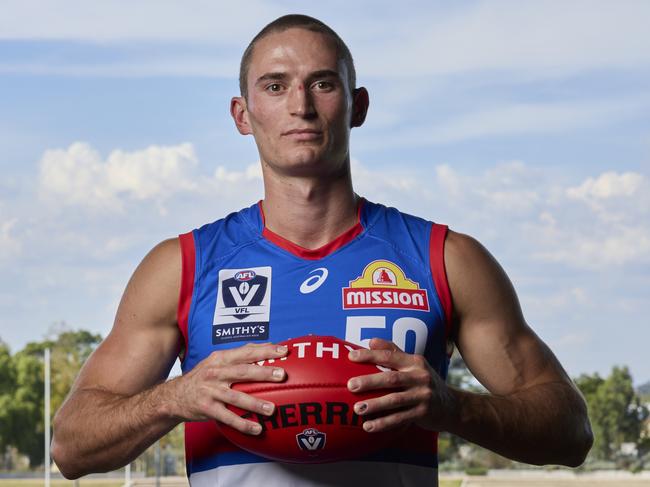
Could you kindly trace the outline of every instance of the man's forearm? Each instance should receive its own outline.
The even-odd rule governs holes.
[[[132,396],[124,396],[100,389],[77,390],[66,402],[54,419],[54,433],[52,447],[52,456],[64,475],[70,478],[76,478],[90,472],[108,471],[121,467],[133,460],[149,446],[176,426],[181,421],[171,414],[166,394],[171,383],[164,383]]]
[[[563,382],[544,383],[507,396],[499,396],[487,394],[478,394],[452,389],[452,394],[455,399],[454,415],[451,419],[448,430],[452,433],[514,460],[535,464],[560,464],[575,467],[582,463],[592,444],[593,437],[584,402],[577,391],[568,384]]]

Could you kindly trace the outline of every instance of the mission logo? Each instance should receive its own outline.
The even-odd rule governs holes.
[[[228,342],[250,340],[268,340],[270,314],[271,282],[271,267],[259,267],[243,269],[220,269],[219,274],[218,291],[212,330],[212,343],[216,344]]]
[[[349,282],[349,286],[342,289],[343,309],[378,308],[407,309],[422,311],[430,311],[426,289],[420,289],[419,284],[407,278],[402,269],[392,262],[384,260],[376,260],[367,265],[364,269],[361,276]]]

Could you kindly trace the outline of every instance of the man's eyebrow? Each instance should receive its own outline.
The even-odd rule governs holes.
[[[319,78],[332,78],[332,77],[336,78],[341,79],[339,72],[333,70],[327,69],[323,70],[316,71],[311,73],[309,77],[312,79]]]
[[[287,78],[287,74],[286,73],[278,72],[270,72],[264,74],[257,79],[256,84],[267,81],[272,80],[283,80]]]
[[[281,81],[287,79],[288,77],[287,73],[281,72],[270,72],[264,74],[257,79],[256,84],[263,83],[269,81]],[[328,69],[321,70],[315,71],[309,74],[309,79],[328,78],[334,78],[341,79],[340,73],[334,70]]]

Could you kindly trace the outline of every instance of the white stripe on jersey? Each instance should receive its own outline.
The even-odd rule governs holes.
[[[438,486],[437,469],[433,468],[404,464],[377,462],[341,462],[326,464],[291,464],[270,462],[223,466],[209,470],[195,473],[190,476],[190,487],[217,487],[226,486],[249,487],[358,487],[362,485],[371,485],[375,487],[405,487]]]

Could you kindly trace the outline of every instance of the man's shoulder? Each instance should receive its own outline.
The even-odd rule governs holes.
[[[410,225],[421,225],[430,226],[434,221],[401,210],[397,208],[380,203],[370,201],[364,198],[363,202],[362,215],[367,219],[368,226],[383,221],[389,224],[395,224],[400,223]]]
[[[222,231],[224,227],[243,226],[253,229],[259,227],[259,223],[264,220],[260,213],[260,203],[256,202],[250,206],[228,213],[224,216],[195,228],[187,233],[193,232],[199,234],[213,234],[217,232]]]
[[[464,267],[471,267],[471,262],[490,260],[496,261],[486,248],[475,238],[470,235],[448,229],[445,241],[445,261],[462,263]]]
[[[213,259],[227,255],[236,249],[247,245],[260,239],[263,228],[263,217],[258,202],[248,207],[231,213],[212,222],[203,225],[181,236],[182,239],[187,239],[196,255],[196,259]]]

